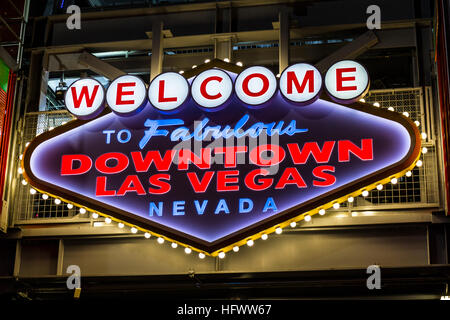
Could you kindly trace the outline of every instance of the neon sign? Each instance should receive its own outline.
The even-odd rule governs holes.
[[[267,235],[289,224],[327,209],[402,174],[414,166],[420,154],[420,136],[416,127],[409,119],[396,113],[360,103],[345,106],[337,104],[337,100],[350,103],[368,91],[368,78],[363,67],[352,61],[329,68],[335,76],[327,74],[323,82],[329,96],[321,94],[322,80],[320,73],[312,66],[301,64],[288,67],[280,77],[278,91],[276,77],[262,67],[241,68],[216,60],[195,69],[184,77],[175,73],[164,73],[155,78],[146,90],[140,81],[129,75],[114,80],[106,91],[94,82],[74,83],[66,95],[67,108],[82,118],[35,137],[24,154],[24,173],[30,184],[39,190],[157,236],[181,244],[202,254],[221,255],[233,248]],[[87,121],[85,109],[95,110],[102,109],[103,100],[107,101],[110,108],[94,119]]]

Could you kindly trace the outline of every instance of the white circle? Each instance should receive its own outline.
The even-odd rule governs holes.
[[[220,106],[226,102],[231,96],[233,88],[233,84],[229,75],[223,71],[218,69],[211,69],[203,72],[196,76],[191,85],[191,93],[194,101],[202,107],[209,109],[212,109]],[[207,97],[203,94],[209,95]]]
[[[105,95],[103,85],[98,81],[91,78],[84,78],[76,81],[71,85],[69,87],[65,95],[65,105],[68,111],[78,118],[86,120],[94,117],[100,113],[103,108]]]
[[[277,80],[272,71],[264,67],[259,66],[255,66],[246,69],[237,76],[235,83],[235,91],[238,98],[245,103],[251,105],[259,105],[268,101],[275,94],[277,87]],[[267,83],[267,87],[264,92],[262,92],[265,83]],[[245,80],[245,88],[243,85]]]
[[[285,98],[293,102],[300,103],[305,103],[310,101],[317,97],[322,87],[322,77],[318,69],[311,65],[306,63],[298,63],[289,67],[282,72],[280,79],[280,91]],[[310,77],[312,71],[312,75],[313,83]]]
[[[189,85],[186,79],[178,73],[172,72],[166,72],[168,73],[163,73],[154,78],[150,84],[148,91],[148,98],[153,107],[162,111],[171,111],[177,108],[184,103],[188,96],[189,92]]]
[[[325,76],[325,87],[330,96],[336,100],[343,103],[350,103],[360,99],[367,91],[369,87],[369,78],[367,70],[360,64],[351,60],[343,60],[332,65],[328,70]]]
[[[130,75],[125,75],[117,78],[110,84],[106,92],[106,100],[109,107],[116,113],[122,115],[126,115],[134,112],[140,108],[144,104],[146,97],[146,88],[144,82],[138,77]]]

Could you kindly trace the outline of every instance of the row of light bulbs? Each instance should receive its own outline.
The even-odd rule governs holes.
[[[253,239],[250,239],[246,241],[247,247],[251,247],[255,244]],[[333,209],[340,209],[340,202],[334,202],[332,206]],[[280,234],[284,231],[280,225],[275,230],[275,234]],[[183,251],[187,254],[191,254],[193,250],[189,247],[185,247]],[[221,259],[225,258],[226,254],[224,251],[218,252],[218,257]],[[307,223],[313,218],[307,214],[302,217]],[[163,244],[166,240],[160,236],[156,239],[159,244]],[[369,190],[364,190],[360,193],[363,197],[367,197],[369,194]],[[109,217],[105,217],[104,223],[111,224],[113,220]],[[134,234],[138,234],[138,229],[135,227],[131,227],[130,232]],[[206,256],[205,253],[199,251],[198,257],[203,260]],[[389,181],[394,185],[398,183],[398,179],[394,177]],[[268,240],[268,234],[264,232],[261,236],[262,240]],[[326,211],[323,207],[318,212],[321,216],[325,215]],[[419,159],[416,163],[416,167],[421,167],[424,163]],[[346,199],[350,203],[354,203],[354,197],[352,195]],[[80,214],[84,214],[88,211],[82,207],[78,210]],[[297,227],[297,222],[293,221],[289,224],[291,228]],[[117,226],[121,229],[125,228],[125,223],[119,222]],[[238,245],[232,247],[233,252],[238,252],[240,248]],[[30,188],[30,194],[34,195],[38,192],[34,188]],[[55,198],[54,203],[58,205],[62,203],[61,199]],[[99,214],[94,212],[92,215],[93,220],[99,218]],[[383,184],[379,184],[375,187],[379,191],[383,189]],[[41,197],[45,200],[49,199],[49,195],[43,193]],[[176,242],[172,242],[171,247],[175,249],[179,246]],[[144,237],[148,239],[151,237],[151,233],[145,232]],[[406,177],[412,177],[412,172],[407,170]],[[422,147],[422,152],[424,155],[428,151],[426,147]],[[424,132],[421,135],[422,139],[426,140],[427,136]],[[74,207],[71,203],[67,203],[67,208],[70,209]],[[380,107],[380,103],[376,102],[372,104],[376,107]],[[23,179],[21,184],[28,185],[27,180]],[[408,113],[404,111],[403,116],[409,117]],[[23,174],[23,169],[19,168],[19,174]],[[394,111],[393,107],[389,107],[387,110]],[[420,125],[419,121],[415,121],[416,126]],[[224,62],[229,62],[229,60],[225,58]],[[361,98],[360,102],[365,102],[365,100]],[[20,154],[20,161],[24,157]],[[206,63],[210,62],[208,58],[205,62]]]

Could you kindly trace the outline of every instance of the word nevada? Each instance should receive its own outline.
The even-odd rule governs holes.
[[[261,66],[253,66],[245,69],[236,76],[234,84],[229,72],[218,68],[212,68],[200,73],[192,79],[186,79],[183,75],[173,72],[163,73],[154,78],[148,87],[139,77],[131,75],[120,76],[111,82],[106,90],[99,81],[92,78],[82,78],[71,84],[65,95],[65,105],[68,110],[79,119],[86,120],[94,118],[102,112],[105,106],[105,102],[114,113],[120,116],[130,116],[140,112],[148,104],[153,108],[164,114],[170,114],[180,111],[190,97],[201,110],[211,112],[220,110],[226,107],[233,98],[233,91],[236,98],[248,108],[261,108],[268,105],[269,101],[276,96],[278,87],[282,97],[288,101],[300,106],[310,104],[318,99],[324,87],[330,98],[339,103],[353,103],[366,94],[369,87],[369,77],[365,68],[359,63],[349,60],[345,60],[336,63],[329,68],[323,80],[320,71],[310,64],[304,63],[295,64],[285,69],[278,79],[269,69]]]

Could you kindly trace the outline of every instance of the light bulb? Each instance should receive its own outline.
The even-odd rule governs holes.
[[[23,184],[21,185],[27,185],[28,184],[26,180],[23,179],[21,183]]]
[[[96,219],[100,216],[96,213],[93,213],[92,216],[93,219]]]
[[[243,65],[243,63],[241,62],[237,62],[236,65],[242,67]]]
[[[42,199],[47,200],[49,197],[47,194],[42,194]]]
[[[144,234],[144,237],[148,239],[151,237],[151,234],[147,232]]]
[[[380,104],[377,102],[376,101],[373,105],[373,106],[378,107],[380,107]]]
[[[262,240],[267,240],[268,239],[268,235],[266,234],[262,234],[261,237]]]
[[[359,101],[363,103],[367,102],[364,100],[366,99],[360,99]]]
[[[238,246],[234,246],[233,249],[234,252],[238,252],[239,251],[239,247]]]
[[[351,196],[346,200],[350,203],[354,202],[354,197],[351,197]]]
[[[186,254],[190,254],[192,251],[192,249],[188,247],[187,246],[184,250]]]
[[[58,205],[61,204],[61,200],[60,199],[56,199],[55,198],[54,203]]]
[[[86,213],[86,209],[84,208],[80,208],[79,210],[80,214],[85,214]]]
[[[295,221],[292,221],[290,224],[291,228],[295,228],[296,226],[297,225]]]
[[[185,71],[181,70],[180,69],[179,74],[184,74],[184,72]]]
[[[198,65],[194,65],[193,64],[192,69],[195,69],[197,66]]]
[[[247,245],[250,247],[254,245],[254,241],[251,239],[247,241]]]
[[[392,184],[397,184],[398,180],[397,178],[392,178],[391,181]]]
[[[163,244],[164,243],[164,239],[160,237],[158,237],[157,241],[159,244]]]
[[[311,216],[309,215],[305,215],[304,218],[304,220],[308,222],[311,221]]]
[[[409,117],[409,113],[407,112],[403,112],[403,114],[405,117]]]
[[[363,198],[364,197],[367,197],[369,194],[370,193],[366,190],[365,189],[362,193]]]
[[[407,177],[411,177],[412,176],[412,172],[411,171],[407,171],[406,174]]]
[[[225,254],[223,251],[219,253],[218,256],[221,260],[222,259],[225,258]]]
[[[73,205],[69,203],[68,202],[67,207],[68,209],[72,209],[73,207]]]
[[[394,108],[392,107],[388,107],[389,112],[390,111],[394,111]]]
[[[23,173],[23,169],[22,168],[18,168],[18,173],[21,174]]]
[[[136,234],[138,232],[137,228],[133,227],[131,229],[131,233]]]
[[[120,228],[124,228],[124,224],[122,223],[118,223],[118,227]]]
[[[378,184],[376,188],[378,189],[376,190],[382,190],[383,189],[383,185],[382,184]]]
[[[105,218],[105,223],[110,224],[112,221],[112,219],[108,217]]]
[[[339,209],[340,208],[340,204],[338,203],[334,203],[333,206],[334,209]]]
[[[421,137],[423,140],[427,139],[427,134],[424,132],[421,133]]]
[[[418,167],[421,167],[423,164],[422,160],[418,160],[416,163],[417,168]]]
[[[212,60],[208,59],[207,59],[203,62],[206,63],[208,63]]]
[[[323,208],[319,210],[319,214],[322,215],[324,215],[326,213],[325,208],[324,210]]]
[[[204,259],[205,258],[205,254],[203,253],[199,253],[199,255],[198,255],[200,259]]]
[[[417,121],[414,121],[415,124],[418,128],[420,126],[420,122],[416,120]]]
[[[229,63],[231,61],[227,58],[226,58],[222,61]]]
[[[425,154],[429,151],[428,150],[427,147],[423,147],[422,149],[422,153]]]
[[[35,193],[36,195],[36,190],[32,188],[30,190],[30,194],[34,195]]]
[[[282,232],[282,228],[278,227],[277,229],[276,227],[275,233],[277,234],[281,234]]]
[[[178,247],[178,244],[174,242],[172,242],[171,245],[171,247],[175,249],[176,248]]]

